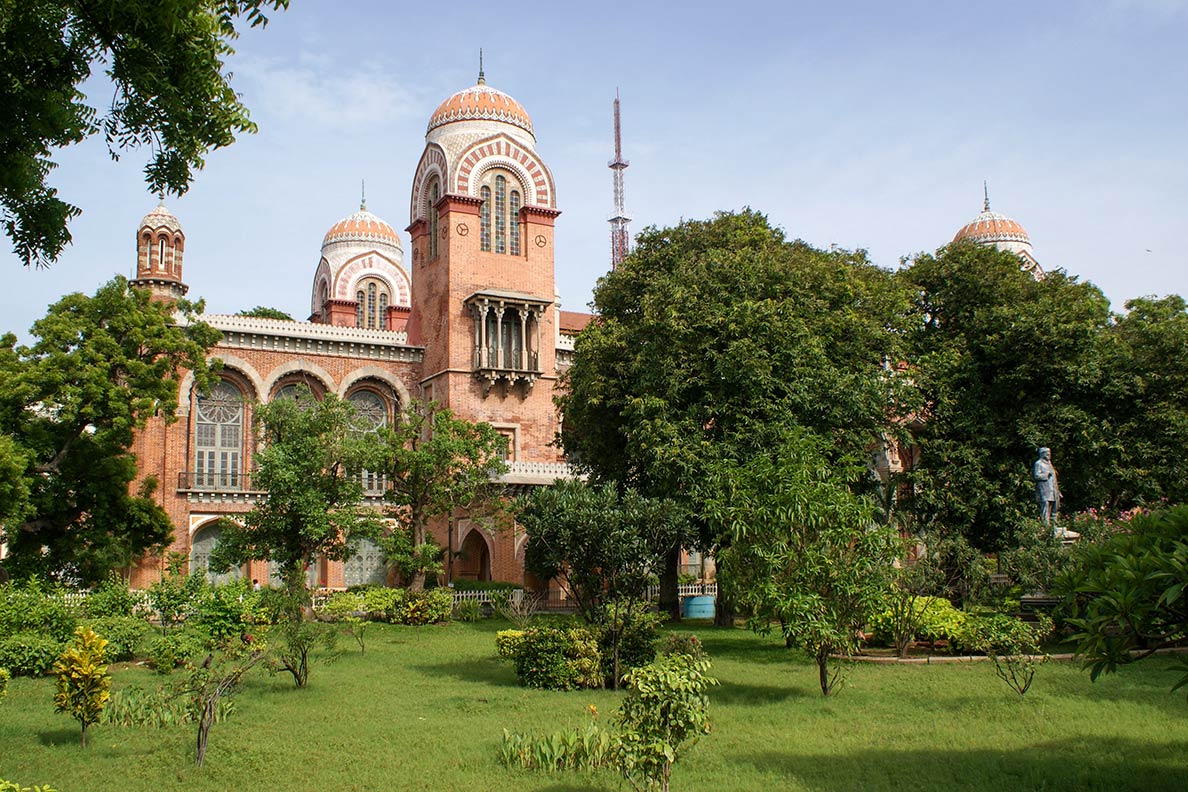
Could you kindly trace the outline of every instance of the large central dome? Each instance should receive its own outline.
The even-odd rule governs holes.
[[[534,136],[532,122],[527,112],[519,102],[505,93],[489,86],[481,78],[478,83],[454,94],[441,103],[429,121],[427,132],[444,125],[461,121],[495,121],[507,123],[519,127]]]

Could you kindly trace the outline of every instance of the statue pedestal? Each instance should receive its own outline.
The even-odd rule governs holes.
[[[1073,544],[1079,540],[1081,535],[1077,532],[1058,526],[1053,525],[1052,531],[1055,538],[1062,542],[1065,547]]]

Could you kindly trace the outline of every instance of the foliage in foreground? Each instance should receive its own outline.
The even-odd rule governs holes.
[[[718,682],[707,674],[711,665],[708,659],[679,652],[663,656],[657,662],[631,670],[625,677],[629,692],[619,709],[615,734],[605,731],[592,722],[583,729],[573,729],[541,737],[530,737],[505,731],[501,748],[501,759],[505,765],[548,771],[565,770],[589,770],[614,765],[634,790],[668,790],[673,764],[694,745],[700,736],[709,733],[707,689]],[[591,715],[597,718],[597,710],[591,706]]]
[[[0,778],[0,792],[56,792],[55,789],[47,785],[36,785],[32,787],[28,787],[12,782]]]
[[[1073,568],[1060,578],[1058,590],[1064,598],[1065,606],[1073,615],[1067,622],[1077,630],[1073,637],[1092,679],[1148,656],[1161,648],[1177,645],[1188,639],[1188,506],[1177,507],[1132,518],[1126,531],[1113,534],[1098,543],[1088,543],[1078,548]],[[1188,686],[1188,662],[1183,675],[1172,689]]]

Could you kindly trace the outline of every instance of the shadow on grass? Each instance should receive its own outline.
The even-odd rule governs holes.
[[[597,786],[574,784],[567,784],[561,783],[544,787],[534,788],[536,792],[617,792],[622,788],[615,786]]]
[[[40,744],[47,747],[52,747],[65,745],[68,746],[80,747],[81,740],[79,726],[74,728],[66,727],[42,730],[37,733]]]
[[[961,788],[996,789],[1159,790],[1184,789],[1183,755],[1188,749],[1188,742],[1179,741],[1160,744],[1124,739],[1089,738],[1061,740],[1013,750],[913,750],[875,749],[837,754],[805,755],[775,751],[739,755],[738,760],[750,763],[762,771],[779,773],[815,790],[854,790],[911,788],[915,792],[949,792]]]
[[[493,658],[450,661],[434,664],[425,664],[408,666],[413,670],[432,676],[450,677],[461,681],[478,683],[501,687],[519,687],[514,668],[511,663]]]
[[[794,698],[804,698],[808,695],[803,689],[772,685],[759,685],[730,682],[722,682],[719,686],[711,689],[709,694],[712,702],[726,704],[742,706],[762,705],[782,702]]]

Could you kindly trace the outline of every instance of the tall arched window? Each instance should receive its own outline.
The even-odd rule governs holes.
[[[328,301],[329,303],[328,284],[323,281],[320,291],[320,308],[319,310],[322,323],[329,323],[330,319]]]
[[[427,213],[429,217],[429,259],[437,258],[439,251],[438,243],[439,229],[439,217],[436,205],[440,197],[440,183],[435,177],[428,188],[428,202]]]
[[[482,251],[491,251],[491,189],[487,186],[482,186],[480,193],[482,201],[480,208],[480,247]]]
[[[504,254],[521,255],[521,230],[519,226],[519,213],[522,206],[522,194],[518,187],[519,179],[507,170],[493,169],[484,175],[480,192],[482,203],[480,209],[480,250]]]
[[[360,434],[373,434],[388,424],[388,407],[384,399],[372,390],[362,389],[354,392],[348,396],[348,401],[356,409],[356,418],[354,424],[354,431]],[[383,493],[385,478],[380,474],[364,470],[361,475],[364,491],[369,494]]]
[[[356,311],[356,326],[360,328],[377,329],[387,329],[386,316],[387,308],[391,301],[390,289],[385,282],[375,278],[368,278],[358,285],[356,295],[357,302]]]
[[[211,389],[210,395],[198,397],[195,443],[195,487],[219,489],[241,489],[241,481],[244,415],[244,396],[237,386],[226,380],[222,380]]]

